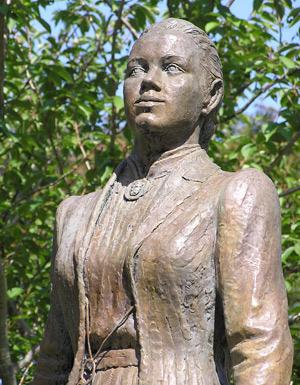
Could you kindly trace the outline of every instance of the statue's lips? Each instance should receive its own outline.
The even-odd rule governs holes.
[[[137,107],[150,107],[155,105],[159,103],[164,103],[164,100],[159,98],[147,96],[144,96],[137,99],[137,101],[133,104]]]

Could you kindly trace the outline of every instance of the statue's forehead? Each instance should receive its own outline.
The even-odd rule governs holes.
[[[190,36],[180,31],[167,30],[167,31],[154,30],[147,33],[141,36],[135,43],[132,49],[130,54],[130,58],[134,56],[147,55],[174,55],[187,56],[189,57],[193,55],[198,51],[196,45]]]

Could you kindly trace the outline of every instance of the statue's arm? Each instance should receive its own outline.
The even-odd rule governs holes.
[[[218,225],[217,256],[218,290],[222,300],[225,322],[226,335],[230,353],[234,380],[235,385],[289,385],[291,372],[293,350],[287,317],[287,302],[280,257],[281,252],[280,211],[277,193],[271,181],[262,173],[252,169],[248,169],[235,173],[225,187],[220,199]]]
[[[59,297],[57,287],[57,278],[54,267],[61,236],[64,223],[64,219],[67,209],[74,197],[71,197],[61,203],[57,210],[53,244],[51,278],[51,286],[50,309],[45,329],[44,337],[41,344],[40,353],[38,361],[37,370],[32,385],[50,385],[57,384],[62,385],[66,383],[73,363],[73,353],[71,343],[64,321]]]

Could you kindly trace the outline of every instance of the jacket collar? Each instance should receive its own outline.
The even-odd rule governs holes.
[[[126,163],[134,179],[140,179],[144,178],[151,179],[156,179],[175,172],[177,176],[181,176],[184,180],[199,182],[203,182],[216,172],[221,168],[211,161],[205,150],[201,148],[197,143],[193,145],[183,145],[174,149],[164,153],[151,165],[147,175],[143,175],[141,163],[138,157],[133,154],[128,157]]]
[[[221,171],[220,167],[217,165],[210,159],[205,150],[203,150],[200,146],[197,150],[190,154],[188,161],[191,167],[188,168],[187,171],[184,171],[181,176],[186,180],[189,180],[199,182],[203,182],[207,180],[211,176],[217,172]]]

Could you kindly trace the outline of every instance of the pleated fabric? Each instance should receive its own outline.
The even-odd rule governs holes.
[[[93,383],[93,385],[138,385],[138,368],[133,366],[130,367],[122,368],[113,368],[101,371],[97,371]]]

